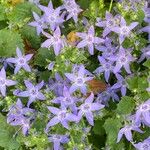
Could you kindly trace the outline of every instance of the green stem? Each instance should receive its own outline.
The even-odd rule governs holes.
[[[111,0],[109,8],[109,12],[110,12],[112,8],[113,0]]]

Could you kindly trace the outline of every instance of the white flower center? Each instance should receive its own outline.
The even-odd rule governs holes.
[[[76,84],[80,86],[84,84],[84,79],[79,77],[79,78],[76,79]]]
[[[146,104],[144,104],[140,107],[141,111],[149,111],[150,109],[150,105]]]
[[[121,34],[124,35],[128,35],[130,32],[129,28],[127,26],[123,26],[122,28],[121,26]]]

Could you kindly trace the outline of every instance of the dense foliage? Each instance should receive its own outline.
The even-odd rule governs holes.
[[[150,150],[150,44],[150,10],[148,1],[144,0],[57,0],[0,0],[0,149],[9,150],[92,150]]]

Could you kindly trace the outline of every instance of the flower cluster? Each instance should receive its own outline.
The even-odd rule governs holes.
[[[51,148],[48,142],[53,143],[53,150],[59,150],[63,149],[83,150],[98,149],[92,147],[87,139],[94,135],[94,136],[102,138],[106,141],[105,146],[101,149],[110,149],[115,150],[115,144],[119,144],[124,135],[131,145],[138,150],[150,150],[150,137],[146,137],[144,141],[134,141],[135,137],[131,133],[136,132],[143,134],[146,127],[150,127],[150,101],[149,97],[150,87],[146,86],[150,84],[150,80],[146,81],[142,81],[142,79],[148,78],[150,59],[150,9],[147,2],[140,0],[128,1],[130,5],[126,6],[127,0],[118,1],[112,13],[113,0],[110,4],[109,11],[96,15],[98,9],[94,10],[95,1],[88,2],[89,8],[85,11],[73,0],[63,0],[61,5],[56,8],[50,0],[47,7],[43,1],[41,5],[39,0],[29,0],[41,13],[41,14],[31,9],[34,20],[27,24],[36,31],[38,40],[40,41],[38,50],[33,48],[34,54],[30,54],[31,49],[28,43],[28,34],[24,40],[25,44],[25,52],[16,46],[16,58],[13,55],[8,58],[5,57],[0,59],[2,66],[0,72],[0,95],[4,102],[5,105],[3,111],[7,110],[7,123],[13,126],[19,126],[23,133],[24,137],[29,136],[34,133],[34,136],[44,136],[44,140],[40,139],[47,147],[41,149]],[[141,21],[138,15],[142,11],[145,15]],[[143,32],[148,33],[148,42],[139,36],[147,37]],[[100,5],[102,10],[104,7],[100,1],[95,4]],[[72,40],[75,44],[69,44],[69,35]],[[33,123],[40,120],[41,124],[37,126]],[[131,102],[128,107],[128,102],[124,102],[123,97]],[[133,12],[133,19],[131,13],[128,17],[127,10]],[[48,52],[47,54],[46,50],[50,50],[53,49],[54,53]],[[10,75],[13,71],[12,80],[6,73]],[[138,2],[143,4],[139,10]],[[80,61],[80,56],[87,58]],[[29,149],[38,144],[35,142]],[[48,68],[44,65],[49,62]],[[92,12],[89,16],[87,10]],[[31,142],[26,142],[26,147]],[[43,60],[46,63],[40,64]],[[128,110],[125,113],[124,107]],[[110,132],[104,130],[114,130]],[[91,130],[92,135],[88,135]],[[118,133],[118,137],[113,136]],[[33,134],[28,140],[33,138]],[[95,17],[90,19],[91,15]],[[75,143],[74,139],[79,142]],[[13,25],[21,25],[17,23]],[[79,59],[79,63],[75,61]],[[103,128],[99,131],[99,127]],[[38,59],[41,59],[39,64]],[[52,57],[47,59],[48,56]],[[46,142],[47,137],[48,145]],[[83,18],[79,17],[83,15]]]

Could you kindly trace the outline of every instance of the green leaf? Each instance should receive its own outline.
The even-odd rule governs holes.
[[[105,121],[104,126],[107,136],[107,143],[109,146],[112,145],[116,144],[117,138],[118,133],[120,128],[122,127],[121,120],[117,118],[109,118]]]
[[[98,135],[104,135],[105,133],[104,126],[103,128],[104,122],[104,120],[96,120],[93,128],[94,133]]]
[[[0,5],[0,21],[7,19],[6,18],[5,10],[4,6]]]
[[[133,111],[135,107],[135,103],[133,98],[126,96],[122,97],[122,98],[118,105],[117,106],[117,110],[116,108],[117,113],[125,115],[129,114]]]
[[[139,77],[135,76],[135,77],[130,78],[127,80],[128,86],[128,87],[131,91],[141,93],[139,92],[144,92],[147,87],[148,87],[148,83],[146,77]]]
[[[147,60],[146,63],[145,61],[143,65],[149,68],[150,68],[150,60]]]
[[[4,29],[2,30],[0,30],[0,56],[3,57],[9,57],[16,54],[16,47],[20,47],[18,48],[23,49],[24,46],[23,41],[20,35],[21,34],[19,34],[16,32]]]
[[[27,25],[25,26],[21,29],[21,34],[25,40],[26,38],[30,43],[32,48],[38,49],[39,48],[41,43],[41,39],[40,36],[37,36],[36,29],[34,27],[28,26]]]
[[[19,149],[20,145],[19,144],[15,139],[13,136],[14,132],[14,131],[13,127],[10,127],[6,122],[6,121],[5,117],[1,114],[0,115],[0,130],[1,128],[0,135],[0,146],[6,148],[4,149],[15,150]]]
[[[49,59],[47,60],[52,60],[53,61],[55,57],[55,56],[52,52],[52,50],[48,50],[47,48],[42,48],[38,49],[38,52],[35,57],[35,61],[34,64],[39,66],[44,67],[49,64],[48,63],[46,60]]]
[[[41,13],[40,9],[35,5],[29,2],[23,2],[25,3],[21,3],[17,5],[16,6],[11,13],[11,14],[8,15],[8,19],[12,22],[14,23],[23,25],[23,21],[24,22],[26,23],[29,19],[33,17],[32,14],[33,11],[39,14]]]

